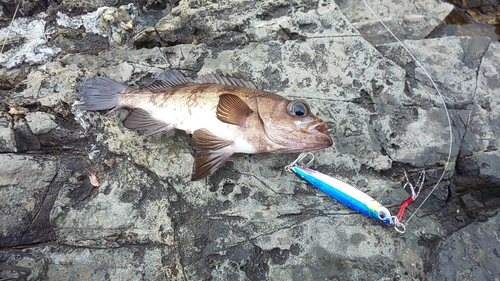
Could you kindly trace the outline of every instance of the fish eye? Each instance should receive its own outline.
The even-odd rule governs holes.
[[[305,101],[301,100],[296,100],[290,102],[287,107],[287,111],[289,115],[296,117],[305,117],[309,115],[309,107],[307,103]]]

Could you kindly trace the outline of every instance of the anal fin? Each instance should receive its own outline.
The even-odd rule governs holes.
[[[152,135],[163,131],[167,132],[173,129],[174,126],[158,120],[153,118],[148,112],[142,109],[138,108],[132,111],[123,122],[124,126],[129,129],[139,130],[143,131],[147,131],[147,135]]]

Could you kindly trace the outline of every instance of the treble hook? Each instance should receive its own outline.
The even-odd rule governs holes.
[[[417,182],[416,181],[415,185],[411,184],[411,183],[405,170],[403,168],[403,173],[404,171],[406,181],[404,185],[403,184],[403,189],[407,189],[406,188],[408,185],[411,192],[411,198],[414,200],[418,197],[421,190],[423,186],[425,179],[425,170],[422,171]]]
[[[308,166],[313,162],[314,158],[314,155],[310,152],[302,152],[297,158],[297,159],[293,161],[293,162],[286,166],[285,165],[285,170],[289,172],[292,172],[292,168],[299,162],[303,160],[305,157],[310,156],[311,158],[311,160],[304,166]]]

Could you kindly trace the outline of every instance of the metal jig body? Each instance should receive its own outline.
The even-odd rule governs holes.
[[[291,169],[301,177],[341,203],[360,213],[386,223],[393,224],[393,220],[397,217],[392,217],[388,209],[383,206],[377,201],[365,193],[354,187],[335,178],[326,175],[319,172],[303,166],[295,166]]]
[[[397,231],[401,233],[405,233],[406,229],[404,224],[399,221],[402,219],[391,215],[389,210],[377,201],[365,193],[355,187],[330,176],[324,174],[309,168],[305,167],[313,162],[314,157],[312,153],[309,152],[300,154],[296,160],[284,168],[291,173],[292,171],[313,185],[341,203],[358,212],[367,216],[394,226]],[[296,164],[309,155],[313,158],[304,166],[298,165]],[[408,181],[405,185],[405,188],[408,184],[412,190],[412,202],[418,196],[418,192],[414,192],[413,186]],[[401,217],[404,210],[402,205],[402,211],[400,210]],[[403,205],[405,209],[409,203]]]

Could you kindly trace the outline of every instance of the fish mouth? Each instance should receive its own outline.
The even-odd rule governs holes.
[[[314,129],[320,132],[321,133],[326,134],[328,128],[328,124],[323,122],[319,124],[314,127]]]
[[[329,126],[327,123],[320,119],[312,122],[307,125],[307,130],[312,133],[315,134],[320,134],[327,135],[327,131],[329,127]]]
[[[328,124],[320,119],[311,123],[308,127],[308,131],[314,135],[315,135],[316,142],[314,142],[315,149],[317,149],[329,147],[333,145],[333,140],[327,133],[329,127]]]
[[[321,120],[313,120],[309,122],[301,124],[298,128],[294,128],[293,131],[289,130],[284,130],[285,134],[278,130],[277,131],[267,126],[264,126],[265,133],[270,141],[280,146],[280,148],[273,151],[274,152],[284,152],[289,153],[309,151],[317,150],[329,147],[333,145],[333,140],[327,133],[329,125]]]

